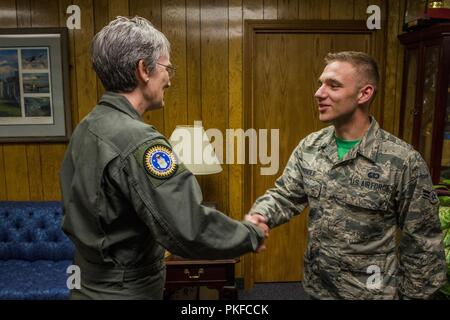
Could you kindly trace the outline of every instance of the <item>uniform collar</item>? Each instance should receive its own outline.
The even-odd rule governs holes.
[[[142,117],[133,107],[127,98],[117,93],[108,91],[103,94],[99,102],[99,103],[115,109],[127,114],[134,119],[138,120],[143,121]]]
[[[371,124],[369,128],[364,135],[357,147],[344,156],[343,161],[355,158],[359,154],[372,161],[372,162],[376,162],[379,146],[379,142],[378,138],[380,129],[378,122],[371,116],[370,117]],[[338,158],[337,147],[334,136],[335,135],[335,131],[333,127],[328,127],[330,128],[324,137],[322,141],[323,141],[319,148],[323,149],[327,156],[335,162],[337,162]]]
[[[379,140],[380,128],[378,123],[371,115],[370,117],[371,125],[363,137],[361,141],[358,146],[357,153],[358,153],[365,157],[373,162],[376,162],[379,146]]]

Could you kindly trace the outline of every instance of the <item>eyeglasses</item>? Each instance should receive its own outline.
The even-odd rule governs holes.
[[[171,78],[175,75],[176,69],[174,66],[170,65],[166,65],[156,62],[156,64],[161,66],[165,67],[167,72],[168,72],[169,78]]]

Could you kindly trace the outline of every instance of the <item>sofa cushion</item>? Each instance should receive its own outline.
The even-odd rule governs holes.
[[[60,202],[54,201],[45,201],[41,202],[27,201],[4,201],[0,203],[0,260],[14,259],[31,261],[40,260],[69,260],[73,259],[74,253],[74,248],[73,244],[62,231],[60,226],[62,213],[62,206]]]
[[[31,262],[20,260],[8,260],[6,261],[0,261],[0,300],[8,299],[21,300],[37,300],[60,299],[68,299],[69,293],[66,283],[68,275],[66,272],[68,266],[72,263],[71,260],[54,261],[40,260]]]

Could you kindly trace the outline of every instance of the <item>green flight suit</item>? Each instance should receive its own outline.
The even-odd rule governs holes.
[[[81,268],[81,289],[72,290],[71,299],[162,299],[165,278],[165,266],[163,262],[165,249],[182,257],[211,259],[236,257],[256,249],[264,237],[262,231],[251,223],[235,221],[218,211],[202,205],[202,194],[196,179],[175,157],[167,140],[153,127],[143,122],[142,118],[124,96],[108,91],[89,115],[81,121],[74,132],[63,161],[60,177],[64,208],[62,228],[75,244],[76,252],[74,263]]]

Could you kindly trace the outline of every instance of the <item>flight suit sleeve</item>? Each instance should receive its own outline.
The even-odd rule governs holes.
[[[237,257],[245,253],[256,250],[264,238],[263,231],[252,223],[235,221],[217,210],[202,205],[202,194],[196,178],[179,162],[167,141],[162,139],[149,141],[143,144],[127,158],[124,169],[133,205],[140,218],[144,221],[153,233],[154,237],[161,245],[174,254],[189,258],[219,259]]]
[[[260,196],[255,202],[249,212],[251,214],[260,214],[264,216],[268,222],[269,227],[272,228],[289,221],[293,216],[298,214],[303,211],[307,204],[307,196],[304,190],[304,184],[302,174],[300,169],[301,149],[302,141],[293,152],[282,174],[275,182],[275,186],[267,190],[264,195]]]
[[[425,162],[418,153],[414,152],[406,162],[404,169],[399,195],[399,208],[398,215],[399,226],[402,231],[399,246],[400,280],[400,293],[404,299],[429,299],[446,281],[446,270],[442,234],[440,228],[438,212],[438,198],[432,186],[432,182]]]

